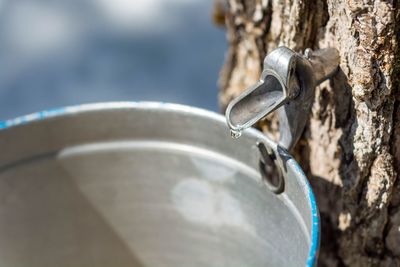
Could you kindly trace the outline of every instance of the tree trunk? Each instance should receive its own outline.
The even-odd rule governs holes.
[[[400,266],[400,183],[396,182],[400,171],[400,86],[400,1],[380,0],[375,1],[335,0],[310,1],[306,0],[229,0],[225,7],[225,22],[229,47],[225,64],[220,76],[220,103],[223,110],[232,98],[259,79],[265,55],[279,45],[284,45],[300,53],[306,48],[316,49],[334,46],[339,52],[341,59],[340,70],[334,77],[317,88],[312,111],[302,138],[293,152],[308,176],[316,194],[322,221],[322,235],[319,266]],[[277,136],[277,118],[269,117],[258,125],[270,136]]]

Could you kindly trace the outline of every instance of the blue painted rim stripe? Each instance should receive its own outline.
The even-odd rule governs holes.
[[[158,102],[136,102],[128,101],[126,102],[107,102],[93,103],[78,105],[69,106],[58,108],[50,109],[29,114],[10,119],[4,121],[0,121],[0,130],[6,129],[12,127],[46,119],[59,116],[72,114],[83,111],[88,111],[105,109],[112,108],[148,108],[152,107],[157,108],[170,108],[174,109],[187,110],[191,109],[196,112],[201,111],[204,113],[204,110],[197,108],[188,107],[183,105]],[[211,111],[205,111],[208,113],[212,113]]]
[[[315,197],[310,184],[308,180],[303,171],[299,165],[295,160],[290,160],[289,162],[294,168],[298,175],[303,181],[305,185],[305,188],[308,193],[309,202],[311,210],[311,244],[309,254],[307,261],[307,267],[312,267],[317,265],[317,261],[316,263],[319,248],[320,236],[320,220],[319,213]]]
[[[49,118],[63,115],[76,113],[82,111],[98,110],[108,108],[148,108],[152,107],[157,108],[169,108],[186,112],[197,113],[215,118],[217,117],[222,117],[222,115],[209,111],[203,109],[176,104],[171,104],[159,102],[107,102],[103,103],[87,104],[51,109],[38,112],[8,120],[0,121],[0,130],[3,130],[12,127]],[[306,267],[316,266],[316,260],[318,253],[319,244],[320,226],[319,214],[314,194],[307,178],[301,168],[295,160],[290,160],[288,164],[292,164],[295,170],[303,181],[300,181],[305,184],[305,188],[308,193],[309,202],[311,209],[312,218],[311,237],[311,245]],[[260,131],[255,130],[249,130],[256,133],[256,135],[260,135]],[[261,134],[264,138],[266,137]]]
[[[65,114],[67,108],[55,108],[57,109],[52,109],[38,112],[27,115],[21,116],[16,118],[3,121],[0,121],[0,130],[2,129],[6,129],[15,126],[25,124],[29,122],[36,121]]]
[[[311,246],[308,259],[307,262],[307,266],[309,267],[316,266],[316,259],[319,247],[319,243],[320,239],[319,240],[320,226],[319,213],[316,202],[314,194],[310,185],[308,181],[307,180],[307,184],[309,188],[309,202],[311,206],[312,218],[312,239]]]

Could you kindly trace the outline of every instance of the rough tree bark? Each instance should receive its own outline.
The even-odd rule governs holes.
[[[400,2],[393,0],[360,1],[350,0],[229,0],[225,7],[225,22],[229,47],[225,64],[220,75],[220,103],[223,110],[232,98],[259,79],[264,56],[275,47],[284,45],[301,53],[306,48],[336,47],[340,53],[341,59],[340,70],[334,78],[318,87],[308,125],[294,153],[308,175],[316,194],[322,221],[322,236],[319,266],[400,266],[400,184],[398,180],[400,172],[400,47]],[[277,136],[277,119],[271,116],[258,125],[269,135]]]

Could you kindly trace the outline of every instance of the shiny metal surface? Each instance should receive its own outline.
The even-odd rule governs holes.
[[[233,133],[233,136],[239,137],[241,131],[251,126],[275,110],[279,110],[279,117],[280,137],[279,144],[288,150],[292,148],[298,140],[302,133],[309,116],[314,97],[315,87],[323,81],[329,78],[337,71],[339,63],[339,54],[337,50],[333,48],[322,49],[314,52],[308,48],[304,56],[293,51],[286,47],[282,46],[275,49],[268,54],[264,60],[264,68],[259,81],[230,102],[227,108],[226,113],[227,122]]]
[[[286,152],[256,130],[247,130],[239,140],[231,139],[223,116],[201,110],[177,105],[150,103],[108,103],[82,106],[44,112],[0,123],[0,146],[2,150],[0,157],[0,266],[16,267],[79,266],[149,266],[198,267],[245,266],[313,266],[318,246],[318,215],[313,196],[306,179],[298,165]],[[285,176],[285,191],[279,195],[272,193],[265,185],[258,170],[260,155],[256,146],[256,142],[262,142],[279,154],[279,165]]]

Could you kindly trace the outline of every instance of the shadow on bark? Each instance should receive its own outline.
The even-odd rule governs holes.
[[[356,124],[354,102],[352,98],[351,89],[346,76],[340,68],[338,72],[331,80],[329,88],[320,88],[320,96],[317,100],[321,109],[319,119],[323,125],[325,120],[332,120],[334,117],[334,123],[331,127],[337,129],[341,129],[342,133],[338,140],[339,152],[337,156],[340,160],[339,173],[339,181],[332,180],[332,177],[327,177],[313,176],[309,167],[309,162],[307,167],[311,183],[316,196],[321,218],[321,244],[319,262],[319,266],[337,266],[335,267],[345,266],[341,259],[340,252],[341,245],[339,245],[340,239],[342,232],[339,228],[339,224],[346,224],[346,217],[342,215],[349,213],[352,219],[353,217],[352,212],[346,211],[343,201],[343,195],[354,187],[352,182],[357,178],[349,176],[351,174],[358,173],[358,166],[354,159],[354,148],[353,143],[354,131]],[[308,147],[304,147],[306,152]],[[303,155],[308,159],[307,155]]]

